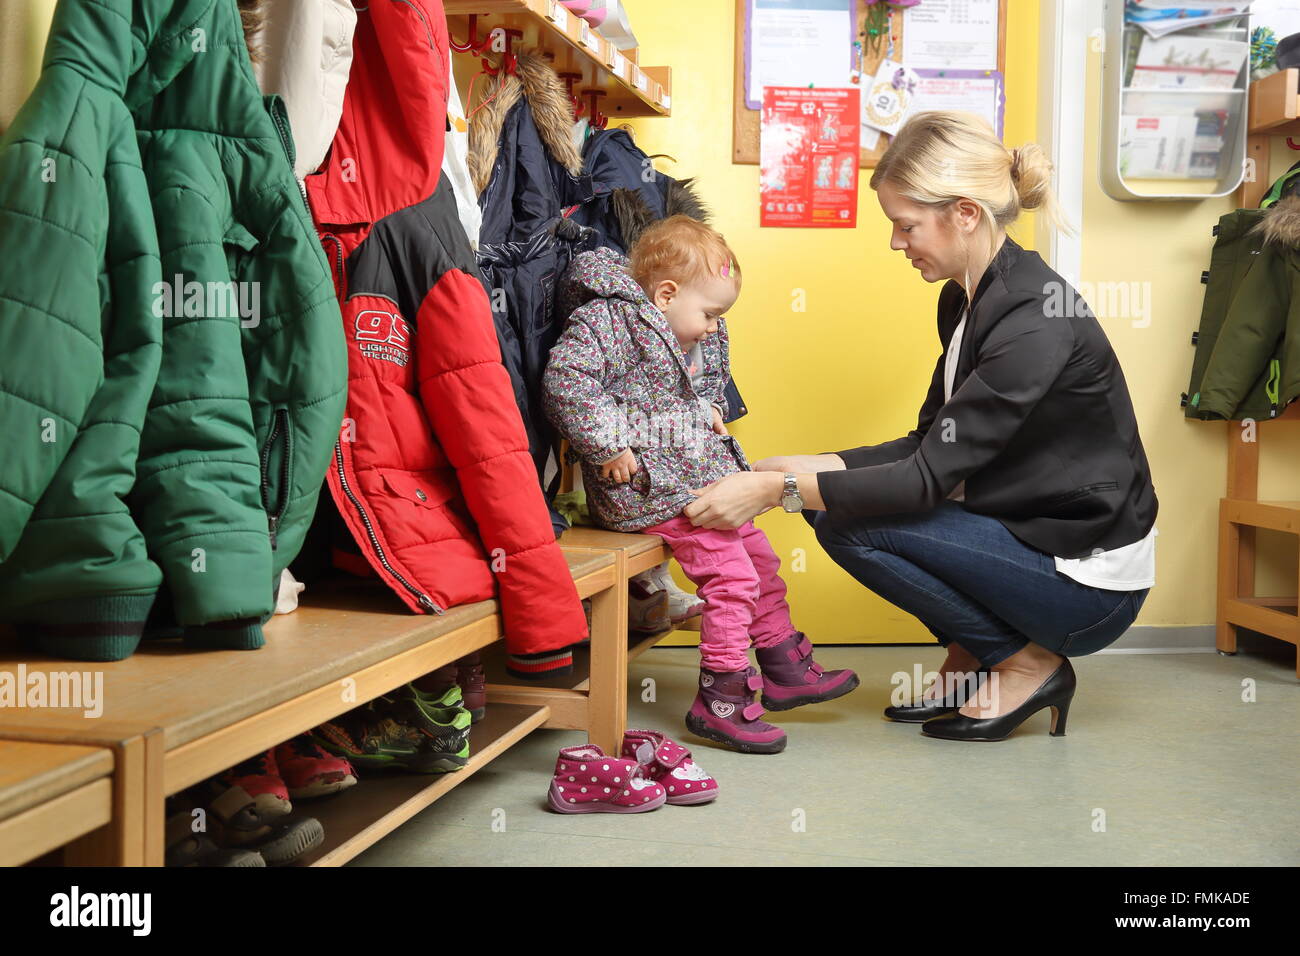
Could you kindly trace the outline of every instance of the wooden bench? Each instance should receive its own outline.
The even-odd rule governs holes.
[[[575,525],[563,533],[560,539],[561,545],[610,551],[615,555],[620,575],[626,580],[671,558],[671,551],[660,536],[651,534],[613,532],[596,527]],[[559,489],[562,494],[573,491],[581,472],[577,464],[563,467]],[[672,632],[668,631],[640,641],[629,652],[629,658],[634,659]],[[699,632],[701,620],[697,617],[672,629]],[[561,440],[559,460],[564,462],[569,446],[567,440]]]
[[[615,555],[617,567],[623,568],[621,572],[626,580],[671,558],[671,551],[660,536],[651,534],[615,532],[589,526],[573,526],[561,535],[560,541],[562,545],[607,550]],[[629,658],[634,659],[664,638],[671,630],[640,641],[629,650]],[[699,618],[695,618],[673,628],[674,630],[699,631]]]
[[[113,753],[106,748],[29,742],[0,739],[0,866],[19,866],[109,825],[113,817]],[[76,855],[76,845],[68,851]]]
[[[502,632],[497,602],[487,601],[428,616],[411,615],[389,591],[375,582],[355,581],[329,589],[311,587],[297,612],[275,618],[265,627],[267,645],[256,651],[191,651],[174,644],[147,645],[125,662],[98,664],[49,659],[35,661],[12,645],[0,647],[0,670],[15,671],[21,662],[29,672],[103,670],[104,716],[90,720],[79,711],[47,708],[6,711],[4,735],[9,738],[110,748],[117,776],[115,807],[124,817],[108,829],[112,838],[81,855],[86,862],[162,864],[164,798],[439,667],[500,640]],[[350,859],[478,770],[532,730],[551,722],[552,712],[546,701],[497,701],[471,733],[471,759],[464,771],[443,775],[368,776],[357,787],[333,800],[303,804],[304,812],[320,819],[326,830],[325,843],[302,862],[333,866]],[[626,586],[615,578],[615,558],[607,552],[566,547],[565,552],[580,597],[594,600],[593,646],[602,668],[581,700],[567,699],[561,704],[565,723],[587,729],[593,741],[620,737],[625,716],[626,674],[615,686],[613,660],[627,649],[617,626],[616,605],[626,603]]]

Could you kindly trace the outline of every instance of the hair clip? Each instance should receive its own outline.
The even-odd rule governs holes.
[[[730,273],[733,264],[730,260],[721,267],[721,271],[720,273],[722,277],[728,277]]]

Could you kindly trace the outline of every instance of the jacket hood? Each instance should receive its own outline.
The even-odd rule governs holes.
[[[353,42],[354,60],[347,81],[339,127],[321,171],[305,179],[317,225],[349,225],[373,223],[394,212],[413,206],[434,194],[439,181],[445,145],[449,56],[447,25],[441,4],[433,0],[375,0],[359,8]]]
[[[495,91],[478,111],[475,122],[470,124],[469,167],[476,188],[481,195],[489,182],[497,157],[502,129],[509,111],[522,99],[526,99],[532,112],[534,122],[550,156],[573,176],[580,175],[583,167],[582,158],[572,139],[572,131],[575,120],[572,104],[563,83],[548,62],[536,54],[519,53],[516,75],[502,73]]]
[[[283,99],[290,123],[295,152],[294,171],[300,180],[320,167],[338,127],[352,59],[352,42],[358,16],[350,0],[280,0],[270,7],[262,24],[261,0],[240,0],[255,75],[264,94],[276,93]]]
[[[219,0],[96,0],[92,2],[66,2],[57,4],[42,63],[43,70],[58,66],[80,74],[91,82],[118,93],[131,111],[148,102],[175,79],[205,45],[207,21]],[[245,17],[251,30],[257,27],[257,10],[249,8]]]
[[[1259,231],[1263,236],[1264,242],[1296,248],[1300,248],[1300,196],[1287,196],[1268,208],[1259,222],[1252,231]]]
[[[581,301],[594,296],[605,298],[619,298],[638,305],[652,305],[646,293],[627,270],[628,259],[606,246],[576,256],[567,277],[576,285]]]
[[[649,225],[656,220],[654,212],[637,189],[619,188],[612,191],[611,200],[613,209],[625,247],[629,249]],[[675,215],[684,215],[702,222],[709,222],[711,213],[696,192],[694,178],[679,180],[669,180],[665,201],[666,207],[665,218]]]

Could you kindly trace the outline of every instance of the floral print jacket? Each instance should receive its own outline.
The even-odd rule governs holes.
[[[666,318],[626,270],[626,258],[605,247],[578,256],[566,275],[560,301],[574,308],[559,340],[551,350],[543,381],[545,414],[570,443],[570,461],[580,461],[589,510],[596,520],[613,531],[638,531],[678,515],[695,497],[690,491],[749,466],[735,438],[712,432],[713,405],[726,413],[725,386],[730,376],[726,322],[720,318],[718,332],[700,343],[705,372],[696,390],[683,352]],[[600,477],[600,466],[629,448],[634,452],[639,467],[628,483]]]

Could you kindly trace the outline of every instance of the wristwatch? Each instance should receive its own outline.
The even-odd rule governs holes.
[[[787,473],[784,477],[784,488],[781,500],[784,511],[788,513],[798,513],[803,510],[804,502],[799,492],[797,480],[795,474]]]

